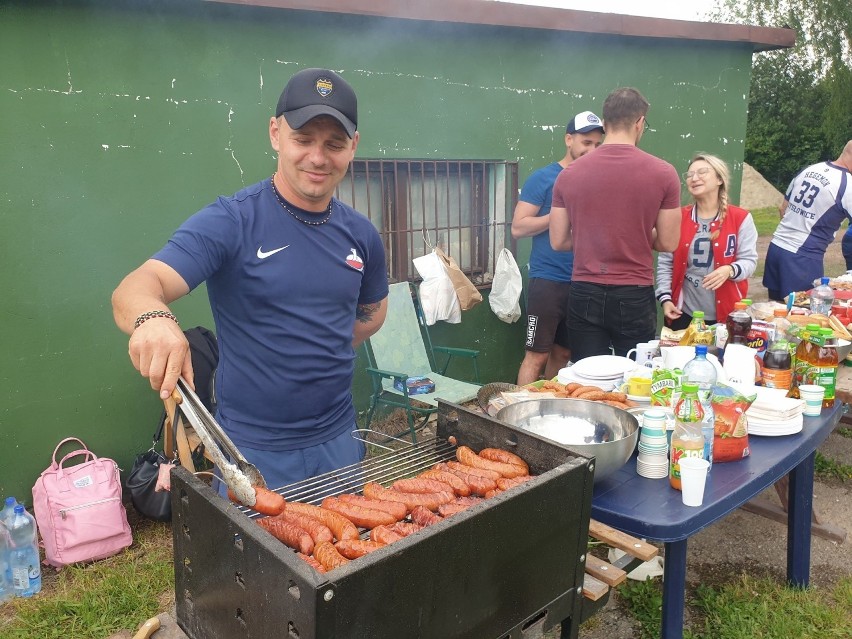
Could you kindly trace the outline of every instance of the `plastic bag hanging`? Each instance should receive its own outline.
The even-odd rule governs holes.
[[[522,290],[522,277],[516,262],[509,249],[503,247],[498,256],[489,301],[492,310],[499,319],[507,323],[512,323],[518,320],[521,314],[519,301]]]

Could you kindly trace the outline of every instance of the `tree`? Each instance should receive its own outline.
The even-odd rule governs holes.
[[[797,45],[791,49],[759,53],[754,56],[744,159],[782,191],[799,170],[809,164],[838,157],[843,146],[852,136],[852,70],[852,3],[847,0],[723,0],[708,17],[715,21],[771,26],[789,26],[797,32]]]

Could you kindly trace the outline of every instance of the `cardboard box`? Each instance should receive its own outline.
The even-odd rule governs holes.
[[[425,394],[434,392],[435,388],[435,384],[430,378],[423,376],[419,376],[415,377],[409,377],[405,382],[408,388],[408,395],[414,395]],[[395,379],[394,382],[394,386],[398,391],[403,392],[403,380]]]

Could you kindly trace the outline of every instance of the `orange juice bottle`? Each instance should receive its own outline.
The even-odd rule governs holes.
[[[670,467],[669,476],[671,487],[681,491],[681,484],[679,460],[683,457],[687,456],[703,458],[704,452],[704,438],[701,428],[701,424],[704,414],[698,394],[698,385],[694,383],[684,382],[682,386],[682,394],[675,407],[675,427],[672,435],[670,449]]]

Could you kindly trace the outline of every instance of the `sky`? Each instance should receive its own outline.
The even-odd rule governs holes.
[[[598,0],[594,2],[579,0],[505,0],[515,3],[591,11],[606,13],[612,13],[684,20],[701,21],[702,13],[712,9],[715,3],[711,0]]]

